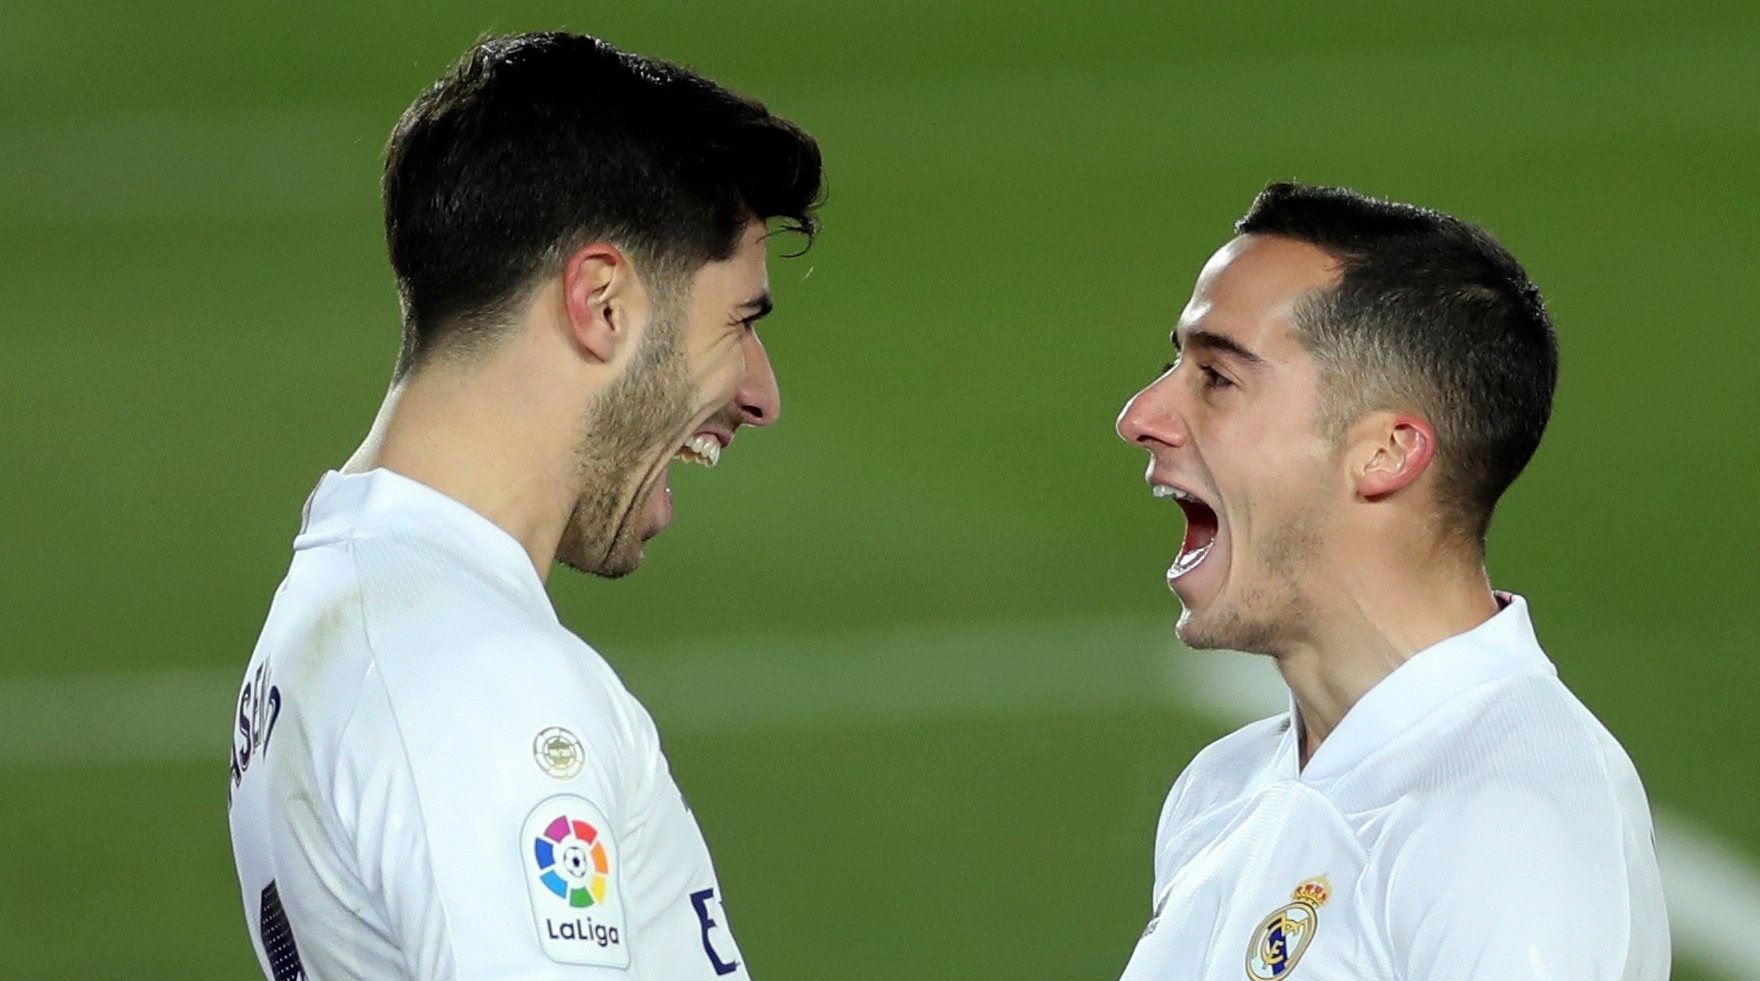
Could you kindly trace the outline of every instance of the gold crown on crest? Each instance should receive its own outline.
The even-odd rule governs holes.
[[[1325,905],[1330,897],[1330,883],[1325,875],[1304,882],[1293,890],[1292,897],[1296,902],[1314,908]]]

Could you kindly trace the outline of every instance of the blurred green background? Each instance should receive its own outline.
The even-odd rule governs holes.
[[[1561,675],[1626,744],[1660,812],[1711,859],[1684,869],[1681,979],[1760,977],[1735,935],[1720,953],[1716,914],[1751,927],[1760,836],[1753,632],[1760,217],[1760,6],[1741,0],[1622,6],[1588,2],[1119,4],[894,2],[289,4],[79,1],[0,6],[0,392],[0,549],[0,978],[178,979],[255,977],[224,824],[230,704],[311,485],[355,447],[382,394],[396,346],[397,307],[382,250],[376,184],[382,140],[403,107],[481,32],[566,27],[690,65],[800,121],[824,144],[832,185],[825,235],[807,256],[771,265],[780,312],[764,326],[787,406],[780,427],[745,436],[718,471],[677,475],[678,518],[638,575],[615,584],[559,574],[551,587],[565,620],[607,655],[651,707],[714,852],[742,949],[758,979],[1116,978],[1147,916],[1153,820],[1168,784],[1197,748],[1235,724],[1181,672],[1215,665],[1171,650],[1176,602],[1160,582],[1181,534],[1179,513],[1145,493],[1142,457],[1111,434],[1116,410],[1168,357],[1165,338],[1199,266],[1268,179],[1334,181],[1485,222],[1522,258],[1549,298],[1563,338],[1563,385],[1548,442],[1500,511],[1491,549],[1496,582],[1527,595]],[[1736,878],[1705,893],[1707,863]]]

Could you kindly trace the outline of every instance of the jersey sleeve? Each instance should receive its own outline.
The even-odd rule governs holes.
[[[622,886],[625,856],[620,850],[646,791],[639,729],[632,724],[620,684],[590,648],[536,631],[482,640],[426,660],[378,658],[340,747],[334,792],[362,878],[385,908],[379,911],[404,954],[407,976],[443,981],[640,980],[634,967],[631,910]]]
[[[1425,808],[1426,820],[1393,849],[1387,876],[1384,931],[1397,976],[1414,981],[1496,981],[1521,977],[1557,981],[1602,981],[1624,977],[1630,929],[1630,904],[1618,832],[1605,816],[1610,808],[1584,803],[1579,813],[1556,797],[1525,790],[1504,788],[1482,790],[1450,807]]]
[[[1150,900],[1152,908],[1159,902],[1163,888],[1171,878],[1174,871],[1174,858],[1167,851],[1168,840],[1184,816],[1181,805],[1191,778],[1192,769],[1188,767],[1176,779],[1163,803],[1157,820],[1154,841],[1153,866],[1153,881]]]

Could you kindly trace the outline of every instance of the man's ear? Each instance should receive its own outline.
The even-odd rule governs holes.
[[[579,249],[567,259],[562,274],[563,302],[571,336],[582,352],[600,363],[612,362],[620,346],[628,341],[633,323],[632,308],[639,300],[640,291],[627,256],[615,246],[605,242],[595,242]]]
[[[1425,420],[1414,415],[1382,412],[1372,414],[1357,425],[1352,476],[1358,494],[1366,500],[1377,500],[1398,492],[1416,481],[1432,463],[1436,449],[1436,439],[1433,427]]]

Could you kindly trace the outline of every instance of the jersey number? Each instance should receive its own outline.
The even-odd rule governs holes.
[[[719,925],[711,908],[719,909],[714,888],[699,891],[691,894],[690,899],[699,919],[702,931],[702,946],[717,976],[730,974],[739,968],[739,961],[723,962],[713,944],[710,931]]]
[[[262,890],[258,923],[259,938],[268,961],[273,981],[304,981],[305,977],[297,946],[279,896],[276,883],[272,881]]]

